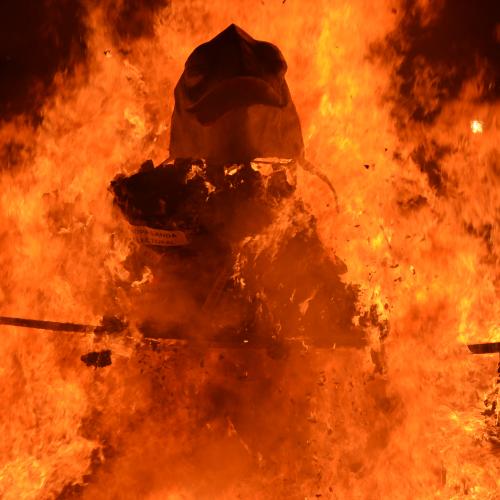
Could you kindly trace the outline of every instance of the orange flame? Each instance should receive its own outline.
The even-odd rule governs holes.
[[[359,321],[372,310],[389,325],[389,335],[381,341],[379,329],[371,325],[371,345],[364,350],[300,348],[285,360],[273,360],[259,354],[229,357],[217,352],[136,350],[126,339],[67,336],[2,327],[0,482],[1,498],[111,498],[187,499],[201,498],[496,498],[500,489],[498,435],[484,417],[484,399],[494,388],[495,356],[469,357],[464,343],[499,341],[498,258],[499,167],[497,104],[478,103],[476,81],[465,84],[458,98],[446,101],[433,123],[396,122],[388,97],[397,56],[388,52],[384,65],[371,56],[371,47],[395,28],[401,17],[391,2],[205,1],[172,2],[155,13],[149,35],[120,42],[108,27],[109,9],[96,7],[88,11],[88,61],[71,76],[61,72],[55,78],[56,93],[43,105],[43,122],[36,128],[21,116],[0,127],[0,146],[21,145],[14,160],[0,169],[1,245],[0,305],[2,314],[93,323],[105,312],[127,312],[154,277],[146,266],[136,280],[124,266],[132,244],[126,224],[113,209],[108,184],[117,173],[131,173],[148,157],[158,163],[166,157],[173,88],[189,51],[234,22],[256,37],[278,44],[288,61],[288,82],[302,122],[307,156],[335,186],[339,207],[324,184],[309,172],[299,170],[297,195],[315,216],[321,241],[331,256],[347,263],[344,281],[360,287]],[[82,350],[110,346],[116,356],[112,366],[96,371],[78,362]],[[432,142],[450,145],[439,161],[440,175],[446,179],[446,193],[433,187],[421,163],[431,164]],[[420,101],[434,100],[432,76],[423,72],[416,87]],[[285,213],[272,227],[277,234],[291,222]]]

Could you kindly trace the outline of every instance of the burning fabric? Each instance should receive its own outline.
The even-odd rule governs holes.
[[[175,106],[172,118],[170,153],[174,158],[204,158],[210,162],[223,164],[243,162],[262,157],[299,158],[303,152],[303,144],[299,120],[284,77],[287,65],[279,49],[270,43],[255,40],[240,28],[233,24],[210,41],[200,46],[189,56],[183,73],[175,89]]]

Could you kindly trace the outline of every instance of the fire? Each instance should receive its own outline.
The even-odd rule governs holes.
[[[472,120],[470,123],[470,127],[473,134],[476,134],[483,133],[483,124],[481,121],[477,120]]]
[[[271,357],[265,352],[142,345],[133,327],[123,335],[64,334],[1,326],[0,497],[5,498],[173,498],[497,498],[499,486],[497,354],[469,355],[465,343],[499,342],[498,222],[500,162],[498,146],[498,101],[491,86],[488,59],[458,48],[478,67],[448,66],[454,45],[440,39],[431,55],[425,52],[432,33],[469,12],[462,5],[451,21],[454,2],[276,1],[265,2],[152,1],[132,13],[126,2],[91,4],[80,14],[86,48],[84,58],[55,74],[50,96],[39,96],[39,120],[33,120],[29,109],[0,121],[0,270],[0,314],[98,325],[103,314],[131,317],[139,310],[155,317],[159,309],[156,285],[176,290],[178,302],[160,307],[190,310],[179,283],[170,275],[156,276],[158,256],[147,252],[139,270],[129,264],[135,248],[130,228],[113,206],[109,183],[118,174],[131,174],[149,157],[157,164],[166,159],[174,86],[191,51],[233,23],[281,48],[288,64],[287,80],[301,121],[307,159],[335,187],[335,194],[312,170],[298,168],[295,198],[311,213],[325,254],[338,267],[342,282],[356,293],[353,326],[365,332],[369,345],[355,350],[332,344],[319,350],[302,336],[286,357]],[[289,202],[266,231],[246,247],[259,255],[272,255],[291,231],[310,230],[310,218],[295,219]],[[112,365],[96,369],[80,362],[82,353],[111,349]],[[494,24],[483,31],[474,17],[471,36],[498,36]],[[312,294],[301,298],[299,285],[295,294],[303,314],[311,314]],[[249,257],[242,251],[233,272]],[[283,274],[297,273],[292,264]]]

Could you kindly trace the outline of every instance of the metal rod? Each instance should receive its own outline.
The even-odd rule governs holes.
[[[93,325],[65,322],[61,322],[29,319],[16,317],[0,316],[0,325],[4,325],[11,326],[62,332],[77,333],[118,333],[126,329],[126,324],[122,323],[106,325],[105,321],[103,325]],[[257,349],[268,348],[272,343],[267,344],[261,341],[252,341],[244,339],[240,337],[226,340],[197,338],[189,335],[182,335],[171,331],[168,337],[157,336],[151,333],[151,328],[143,324],[143,328],[139,328],[143,335],[143,340],[147,342],[152,346],[158,346],[163,344],[170,345],[179,341],[202,345],[207,345],[218,348],[242,348]]]
[[[30,328],[35,329],[49,330],[53,331],[74,332],[87,333],[100,332],[104,331],[102,326],[98,326],[66,322],[62,322],[39,320],[14,317],[0,316],[0,325],[5,325]]]
[[[469,350],[474,354],[481,354],[500,353],[500,342],[494,342],[490,343],[469,344],[468,346]]]
[[[116,326],[116,324],[89,325],[76,323],[39,320],[15,317],[0,316],[0,325],[4,325],[53,331],[83,333],[103,333],[107,332],[114,333],[124,329]],[[200,339],[189,336],[175,335],[170,335],[168,339],[147,334],[147,327],[143,330],[144,340],[159,344],[163,342],[182,341],[189,341],[202,344],[206,343],[220,347],[224,347],[228,348],[233,347],[262,348],[267,346],[261,341],[250,341],[239,338],[223,341],[212,339]],[[466,345],[472,354],[483,354],[500,353],[500,342],[470,344]]]

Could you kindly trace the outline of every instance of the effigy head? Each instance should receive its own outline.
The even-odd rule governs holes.
[[[175,88],[175,104],[172,120],[170,144],[170,156],[177,158],[202,158],[213,163],[242,163],[255,158],[272,157],[298,159],[303,156],[303,142],[299,119],[285,79],[287,65],[279,49],[271,43],[256,40],[236,25],[232,24],[213,39],[197,47],[187,59],[184,70]]]

